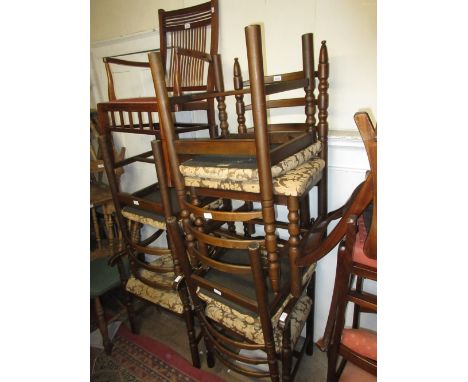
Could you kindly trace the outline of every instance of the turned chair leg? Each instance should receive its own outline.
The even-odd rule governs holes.
[[[93,225],[94,230],[98,248],[101,249],[102,246],[101,241],[100,231],[99,222],[97,217],[96,208],[92,206],[91,211],[92,215]]]
[[[192,363],[194,367],[199,368],[201,367],[200,358],[199,356],[194,323],[194,316],[193,312],[190,307],[189,296],[188,298],[187,290],[183,288],[179,292],[182,301],[184,306],[184,312],[183,312],[186,324],[189,340],[189,344],[191,352]]]
[[[110,355],[112,351],[113,346],[108,335],[107,322],[104,315],[104,312],[99,296],[94,298],[95,309],[98,322],[98,326],[102,337],[104,349],[106,354]]]
[[[313,336],[314,338],[314,325],[315,299],[315,292],[316,276],[316,272],[314,271],[310,282],[307,288],[307,295],[312,299],[312,303],[311,312],[310,312],[306,322],[306,341],[308,341],[306,345],[306,354],[310,356],[313,355],[314,345]]]

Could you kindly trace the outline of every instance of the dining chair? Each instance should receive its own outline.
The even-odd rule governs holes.
[[[179,236],[180,240],[175,242],[176,252],[185,276],[184,281],[188,287],[191,299],[203,332],[207,351],[208,366],[214,366],[214,355],[230,369],[251,377],[268,377],[273,381],[279,381],[281,374],[284,381],[292,380],[298,369],[300,359],[312,342],[312,337],[308,334],[303,343],[298,346],[301,332],[306,323],[310,325],[314,299],[306,293],[314,268],[310,269],[309,274],[303,276],[303,293],[298,299],[288,293],[290,276],[287,255],[282,254],[280,264],[282,271],[282,294],[274,294],[268,280],[264,241],[253,239],[244,239],[228,233],[205,233],[200,222],[208,212],[204,210],[190,209],[196,216],[188,225],[186,234],[194,237],[194,244],[186,250],[183,233],[175,218],[168,220],[168,228],[174,237]],[[220,212],[210,211],[213,220],[242,219],[260,215],[256,211],[244,212]]]
[[[355,121],[365,146],[370,165],[370,170],[365,181],[360,184],[346,204],[331,214],[305,236],[300,258],[296,261],[299,266],[305,266],[319,261],[339,243],[335,281],[331,304],[324,335],[317,344],[320,349],[327,352],[328,360],[327,382],[376,380],[377,370],[377,333],[360,327],[360,313],[377,313],[377,295],[364,291],[363,284],[364,280],[377,281],[377,135],[368,113],[355,113]],[[354,308],[352,324],[350,328],[345,327],[346,309],[351,301]],[[325,234],[329,222],[341,218],[338,224],[322,242],[318,239]],[[338,356],[343,357],[337,368]]]
[[[136,334],[138,330],[133,305],[133,297],[152,303],[166,310],[184,318],[187,328],[187,333],[193,365],[198,368],[200,364],[194,326],[193,313],[185,290],[179,289],[174,281],[180,273],[178,262],[174,259],[171,240],[167,235],[165,217],[178,213],[178,206],[174,191],[165,184],[168,180],[163,169],[164,165],[162,156],[158,157],[154,149],[119,160],[112,152],[112,136],[118,128],[112,122],[113,118],[125,113],[131,117],[132,112],[142,111],[142,105],[146,106],[145,111],[151,117],[151,112],[157,105],[139,100],[134,102],[113,101],[98,104],[99,142],[118,223],[122,228],[122,236],[126,247],[115,254],[110,261],[112,265],[121,258],[128,257],[131,273],[129,277],[123,277],[121,281],[126,293],[126,303],[131,329]],[[116,175],[118,169],[129,167],[137,174],[141,174],[149,164],[153,169],[153,177],[140,177],[139,180],[143,185],[140,189],[132,193],[123,191],[119,186]],[[155,232],[143,239],[140,234],[141,225]],[[123,130],[130,135],[138,135],[139,128]],[[163,240],[156,244],[156,240],[166,237],[167,246]],[[207,203],[216,200],[207,197]]]
[[[274,132],[276,136],[286,135],[290,132],[305,131],[312,135],[314,144],[309,149],[307,154],[311,156],[318,156],[325,161],[325,166],[322,172],[322,178],[317,186],[318,194],[318,216],[326,215],[328,201],[327,196],[328,178],[327,174],[328,150],[328,94],[329,62],[326,41],[322,41],[317,70],[315,70],[313,33],[302,34],[302,67],[299,71],[269,75],[264,78],[265,84],[279,84],[291,81],[306,81],[306,85],[303,87],[304,95],[297,97],[287,97],[270,99],[266,99],[266,107],[269,113],[275,110],[279,114],[296,111],[298,107],[302,107],[304,111],[304,122],[268,122],[268,130]],[[238,94],[236,98],[236,110],[239,134],[252,132],[254,128],[246,126],[246,112],[252,111],[252,104],[245,104],[243,94]],[[234,89],[241,90],[250,85],[250,80],[243,80],[242,72],[238,58],[235,58],[233,70]],[[306,227],[310,222],[310,205],[309,198],[307,197],[302,200],[300,207],[301,221],[301,227]],[[252,233],[255,229],[250,227],[246,228],[246,232]]]
[[[165,80],[170,90],[179,94],[188,92],[213,90],[214,86],[213,72],[210,64],[196,59],[197,53],[216,54],[218,50],[218,35],[219,21],[217,0],[212,1],[189,7],[168,11],[162,9],[158,10],[159,24],[159,50],[164,58],[164,66],[167,70]],[[177,132],[181,133],[208,129],[211,137],[218,136],[215,114],[214,101],[211,99],[184,104],[184,109],[178,109],[173,111],[196,111],[200,110],[206,112],[207,118],[207,123],[176,122]],[[104,57],[103,60],[105,65],[108,83],[108,101],[114,101],[122,98],[117,96],[112,66],[121,66],[141,68],[149,68],[148,62],[140,62],[111,57]],[[185,49],[189,53],[181,58],[179,64],[183,74],[179,86],[174,86],[174,68],[176,57],[175,48]],[[142,120],[139,124],[149,125],[154,129],[159,130],[159,123],[155,120]]]

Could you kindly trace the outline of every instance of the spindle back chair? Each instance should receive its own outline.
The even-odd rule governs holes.
[[[200,55],[207,54],[216,54],[218,49],[218,7],[217,0],[212,0],[208,2],[190,7],[168,11],[162,9],[158,10],[159,24],[160,53],[164,58],[164,64],[167,69],[166,82],[170,90],[177,94],[194,91],[205,91],[214,89],[214,75],[210,63],[199,59]],[[207,123],[189,123],[175,122],[179,133],[209,129],[210,136],[214,138],[218,134],[216,125],[214,101],[211,99],[187,103],[183,109],[179,108],[173,111],[191,111],[202,110],[207,112]],[[149,68],[148,62],[142,62],[126,60],[112,57],[103,58],[106,70],[108,83],[108,101],[114,101],[122,98],[116,96],[113,72],[111,66],[117,65],[130,67]],[[156,119],[138,123],[159,131],[160,126]],[[177,70],[173,70],[176,64],[180,69],[181,76],[177,85],[174,83]],[[185,55],[180,57],[177,64],[176,48],[185,49]],[[187,126],[192,128],[187,130]]]

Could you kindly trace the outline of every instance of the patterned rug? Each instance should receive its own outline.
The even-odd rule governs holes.
[[[223,380],[209,373],[193,367],[190,362],[167,346],[148,337],[133,335],[125,325],[122,324],[113,341],[114,345],[111,356],[107,356],[102,350],[91,348],[91,382],[159,382],[174,381],[193,382],[197,381],[210,382],[223,382]]]

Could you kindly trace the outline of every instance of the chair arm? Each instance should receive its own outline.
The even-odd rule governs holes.
[[[103,57],[103,62],[108,64],[109,63],[113,64],[126,66],[143,67],[149,68],[149,62],[142,62],[126,60],[119,59],[108,57]]]
[[[346,234],[347,224],[348,217],[353,214],[359,216],[372,200],[373,194],[373,185],[372,176],[369,176],[364,182],[359,185],[345,205],[339,209],[328,214],[327,217],[317,224],[307,233],[301,246],[300,257],[296,260],[295,264],[302,267],[310,265],[320,260],[332,250]],[[337,218],[341,217],[340,221],[330,234],[322,242],[321,239],[329,223]]]
[[[110,257],[108,261],[108,265],[113,266],[119,261],[121,261],[121,257],[122,257],[127,254],[127,248],[124,249],[115,253]]]

